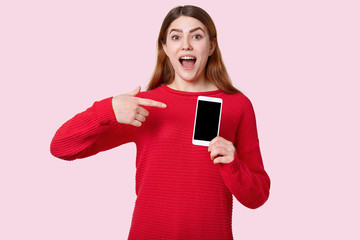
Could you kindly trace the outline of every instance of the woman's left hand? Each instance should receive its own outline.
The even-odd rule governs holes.
[[[210,153],[210,157],[214,164],[221,163],[225,164],[229,163],[233,161],[235,156],[235,148],[232,142],[229,141],[219,136],[218,136],[212,140],[209,145],[208,150]]]

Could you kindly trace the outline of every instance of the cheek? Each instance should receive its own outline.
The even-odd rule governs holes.
[[[210,48],[210,45],[206,44],[201,44],[200,46],[200,43],[197,47],[199,53],[201,54],[202,58],[206,58],[206,60],[209,55],[210,51],[209,52]]]
[[[178,49],[178,45],[180,45],[176,42],[172,41],[169,40],[167,43],[167,48],[169,52],[173,52],[177,50],[175,49]]]
[[[207,62],[209,57],[209,54],[208,49],[203,48],[205,49],[202,51],[201,58],[201,62],[204,66]]]
[[[176,50],[175,48],[171,48],[171,47],[167,49],[167,55],[171,61],[176,60],[178,59],[176,59],[177,57]]]

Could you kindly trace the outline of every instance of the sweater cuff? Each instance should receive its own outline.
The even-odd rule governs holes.
[[[112,102],[112,98],[114,97],[111,97],[95,102],[93,107],[94,107],[95,112],[96,116],[96,119],[100,122],[104,124],[116,123],[117,122],[114,111],[113,112]]]

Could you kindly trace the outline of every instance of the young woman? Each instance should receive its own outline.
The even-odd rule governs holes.
[[[250,100],[232,86],[221,57],[217,42],[215,25],[209,15],[203,9],[193,6],[183,6],[172,9],[164,19],[158,39],[158,56],[155,70],[146,92],[140,92],[140,86],[130,93],[109,98],[96,102],[84,112],[78,114],[63,125],[56,133],[51,144],[51,151],[54,156],[68,160],[84,158],[129,142],[134,142],[137,146],[136,169],[136,191],[137,197],[130,231],[128,239],[232,239],[232,195],[244,205],[250,208],[256,208],[264,204],[269,195],[270,180],[264,169],[260,152],[254,112]],[[193,145],[192,138],[197,99],[198,95],[221,98],[223,102],[220,130],[219,136],[213,139],[208,147]]]

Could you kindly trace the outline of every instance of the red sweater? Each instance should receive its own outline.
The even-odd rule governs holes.
[[[224,240],[233,239],[232,232],[232,195],[245,206],[251,208],[256,208],[264,204],[269,195],[270,180],[264,169],[260,152],[254,112],[251,103],[247,97],[240,93],[229,95],[219,90],[215,91],[194,93],[174,90],[164,85],[153,90],[139,93],[138,97],[153,99],[166,103],[168,107],[164,109],[145,107],[150,113],[146,120],[141,127],[136,127],[118,123],[114,114],[110,98],[97,102],[91,107],[66,122],[56,133],[51,144],[51,152],[54,156],[68,160],[87,157],[96,153],[107,150],[128,142],[133,142],[137,145],[136,168],[136,191],[137,197],[129,237],[136,240],[149,239],[189,239]],[[219,135],[233,143],[236,149],[235,160],[227,164],[213,164],[207,147],[192,145],[192,137],[197,99],[199,95],[223,98],[223,105],[220,129]]]

